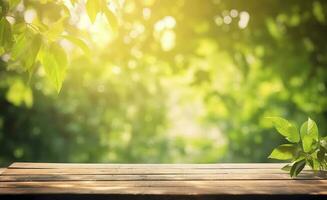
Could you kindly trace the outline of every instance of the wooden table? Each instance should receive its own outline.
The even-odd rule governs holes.
[[[123,199],[323,199],[327,200],[327,179],[325,175],[318,175],[309,170],[305,170],[295,179],[291,179],[287,172],[280,170],[283,164],[205,164],[70,164],[48,163],[15,163],[0,172],[0,199]]]

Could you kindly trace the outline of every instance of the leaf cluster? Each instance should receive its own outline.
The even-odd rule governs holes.
[[[88,0],[86,3],[86,10],[89,17],[92,22],[94,23],[98,14],[101,13],[105,15],[113,30],[116,30],[118,25],[117,22],[115,15],[112,12],[108,7],[107,5],[107,1],[105,0]]]
[[[275,127],[280,134],[286,138],[290,143],[281,145],[274,149],[268,158],[282,160],[288,160],[293,163],[286,165],[282,169],[290,171],[290,176],[293,177],[297,176],[304,168],[307,165],[311,167],[314,171],[325,170],[327,169],[327,137],[320,137],[316,123],[310,118],[302,124],[300,130],[294,125],[287,120],[279,117],[270,117],[269,119],[272,121]]]
[[[69,63],[69,56],[65,49],[62,45],[62,41],[65,40],[78,47],[86,54],[89,54],[90,50],[86,43],[81,39],[68,33],[65,27],[70,17],[70,11],[62,1],[46,0],[35,2],[35,4],[46,5],[51,4],[59,7],[59,18],[54,21],[42,20],[42,16],[36,16],[32,22],[27,22],[17,14],[17,7],[20,3],[24,4],[25,1],[15,0],[9,0],[0,2],[0,55],[9,55],[9,60],[8,64],[28,73],[30,78],[39,66],[43,67],[48,79],[59,93],[63,83]],[[88,0],[86,3],[86,10],[92,22],[94,22],[95,18],[98,13],[102,12],[106,15],[108,20],[112,24],[112,28],[117,26],[115,17],[108,7],[106,0]],[[75,0],[70,1],[74,5],[77,1]]]

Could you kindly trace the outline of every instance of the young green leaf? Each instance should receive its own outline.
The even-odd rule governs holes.
[[[28,32],[26,32],[19,35],[12,49],[12,53],[11,55],[13,60],[19,61],[23,65],[24,69],[30,72],[33,68],[37,55],[41,46],[42,40],[41,35],[37,34],[32,34]]]
[[[281,168],[283,171],[290,171],[291,167],[293,167],[289,164],[288,164]]]
[[[10,24],[4,16],[0,21],[0,46],[4,47],[4,49],[7,49],[11,47],[13,43],[13,39],[11,26]]]
[[[26,35],[27,34],[23,33],[19,35],[18,35],[15,41],[15,43],[13,47],[12,48],[11,57],[15,60],[19,59],[24,53],[28,48],[27,47],[27,42]]]
[[[38,53],[41,46],[42,40],[41,35],[38,34],[33,37],[32,36],[29,52],[27,52],[25,58],[23,62],[26,68],[29,72],[31,72],[34,66],[35,61]]]
[[[60,37],[64,30],[64,23],[67,18],[67,16],[64,16],[57,21],[52,24],[51,23],[51,28],[48,29],[46,33],[46,35],[48,39],[48,40],[53,41],[57,41],[59,37]],[[39,25],[42,23],[38,23]]]
[[[112,31],[117,31],[118,28],[118,24],[116,16],[114,15],[110,9],[106,6],[103,9],[103,11],[106,17],[108,22],[111,27]]]
[[[308,121],[304,122],[301,127],[300,133],[302,141],[303,149],[305,152],[309,152],[312,150],[312,146],[314,142],[314,141],[318,141],[319,136],[318,135],[318,128],[315,122],[309,118]]]
[[[88,0],[86,4],[86,10],[89,17],[92,23],[94,23],[94,22],[99,11],[101,11],[102,7],[101,9],[101,0]]]
[[[295,157],[292,161],[293,162],[297,162],[306,158],[305,154],[302,153],[302,152],[298,152],[300,153],[297,153]]]
[[[302,161],[295,162],[291,168],[290,172],[290,176],[292,177],[296,177],[304,168],[306,164],[306,161],[304,160],[300,160]]]
[[[270,155],[269,158],[281,160],[289,160],[294,159],[297,153],[297,146],[294,144],[283,144],[274,149]]]
[[[292,124],[288,121],[282,118],[278,117],[269,117],[269,119],[271,119],[274,125],[278,132],[282,135],[289,141],[293,143],[295,143],[299,142],[300,138],[298,131],[298,129]]]
[[[43,66],[48,77],[55,87],[57,92],[59,93],[61,89],[63,81],[65,77],[68,62],[66,53],[59,44],[55,43],[53,43],[47,48],[43,49],[41,54],[40,56],[41,62]]]
[[[62,36],[63,38],[68,40],[69,41],[73,44],[80,48],[83,52],[84,50],[84,53],[88,55],[90,54],[90,50],[88,46],[86,45],[84,41],[76,37],[69,35],[66,35]]]
[[[276,127],[276,129],[290,141],[297,144],[287,144],[281,145],[275,149],[274,149],[269,158],[273,158],[281,160],[287,160],[291,159],[294,164],[292,166],[288,165],[284,166],[282,170],[290,170],[291,177],[297,176],[303,169],[307,164],[315,171],[327,169],[327,158],[326,154],[327,150],[327,137],[321,138],[319,140],[319,135],[317,126],[315,122],[309,118],[307,122],[303,123],[301,128],[300,133],[297,137],[301,137],[302,138],[290,137],[293,133],[297,132],[295,127],[288,122],[288,121],[281,118],[269,118],[272,119]]]

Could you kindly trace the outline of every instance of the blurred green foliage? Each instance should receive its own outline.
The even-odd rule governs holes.
[[[252,0],[173,0],[111,0],[103,7],[103,0],[89,1],[22,0],[1,0],[0,43],[0,166],[15,161],[75,162],[167,163],[268,162],[267,157],[274,147],[285,142],[273,130],[267,116],[283,116],[293,122],[303,122],[309,115],[316,121],[322,136],[326,135],[327,117],[327,98],[326,94],[327,76],[327,1],[268,0],[263,2]]]

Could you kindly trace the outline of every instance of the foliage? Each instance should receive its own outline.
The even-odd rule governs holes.
[[[61,40],[66,39],[78,46],[86,52],[88,52],[88,47],[81,39],[65,33],[65,25],[70,15],[69,9],[67,7],[62,1],[49,0],[37,2],[31,2],[34,7],[51,4],[60,10],[58,17],[52,21],[48,22],[37,18],[30,23],[19,19],[11,13],[18,11],[17,6],[21,3],[28,5],[29,1],[7,0],[9,1],[1,1],[0,30],[0,38],[1,52],[10,54],[11,61],[18,63],[23,70],[28,72],[31,74],[35,71],[36,63],[39,61],[44,68],[45,72],[59,94],[66,72],[68,63],[67,54],[60,44]],[[88,0],[86,5],[87,12],[91,20],[94,22],[97,14],[102,12],[106,14],[108,21],[112,22],[113,26],[117,26],[114,16],[108,7],[106,0]],[[7,18],[12,18],[13,22],[13,26]],[[77,2],[73,0],[70,3],[73,4]]]
[[[285,119],[277,117],[270,118],[278,132],[286,138],[292,144],[283,144],[274,149],[270,155],[269,158],[281,160],[292,160],[292,165],[286,165],[283,169],[289,170],[291,177],[297,176],[304,168],[307,164],[314,170],[327,170],[327,137],[319,137],[318,128],[316,124],[312,119],[308,118],[308,120],[302,124],[300,131],[298,131],[297,127]]]
[[[310,116],[317,120],[320,130],[327,129],[327,55],[326,18],[327,2],[322,0],[306,1],[267,0],[264,4],[254,0],[210,0],[206,1],[192,0],[106,0],[90,0],[1,0],[0,40],[0,166],[14,161],[73,162],[166,162],[205,163],[224,162],[268,162],[267,155],[274,146],[285,143],[284,139],[274,134],[269,124],[263,119],[267,116],[283,116],[297,123]],[[297,142],[297,137],[287,132],[286,138]]]

